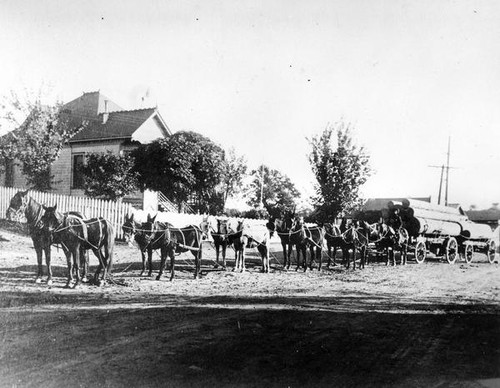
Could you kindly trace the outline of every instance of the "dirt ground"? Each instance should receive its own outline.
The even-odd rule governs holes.
[[[0,224],[0,387],[15,387],[336,387],[500,387],[500,269],[498,263],[489,264],[484,255],[477,253],[471,265],[461,261],[453,265],[431,257],[419,266],[411,257],[407,266],[386,267],[384,263],[371,263],[363,270],[347,270],[340,265],[326,271],[283,271],[278,263],[282,261],[279,242],[272,245],[272,273],[262,275],[255,251],[251,253],[246,273],[231,273],[232,259],[228,271],[213,270],[215,254],[209,243],[204,244],[203,278],[193,280],[193,263],[189,254],[177,257],[177,274],[173,282],[140,276],[140,255],[137,249],[120,242],[115,248],[113,276],[117,283],[98,287],[85,284],[74,290],[65,288],[66,263],[61,250],[53,249],[54,284],[50,288],[44,283],[35,285],[36,261],[31,240],[19,230]],[[98,260],[91,255],[91,265],[95,269]],[[155,253],[154,264],[158,269],[159,256]]]

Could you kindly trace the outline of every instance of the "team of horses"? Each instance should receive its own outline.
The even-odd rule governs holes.
[[[166,222],[156,220],[156,216],[148,215],[145,222],[136,221],[133,215],[127,215],[122,226],[124,238],[130,244],[135,243],[139,249],[142,260],[142,275],[153,276],[153,252],[158,251],[160,255],[160,266],[156,279],[160,280],[170,259],[170,281],[175,277],[175,257],[184,252],[191,252],[194,259],[194,278],[200,277],[203,243],[211,242],[215,248],[216,260],[214,267],[226,269],[226,254],[229,246],[234,250],[234,271],[244,272],[247,248],[256,248],[260,255],[262,263],[262,272],[270,272],[270,238],[276,233],[279,237],[283,251],[283,269],[290,270],[293,249],[295,248],[296,270],[312,268],[318,262],[318,270],[322,270],[323,252],[326,245],[328,259],[327,266],[335,265],[338,249],[342,251],[342,260],[346,268],[355,267],[359,255],[359,268],[365,268],[370,247],[375,247],[378,255],[386,256],[386,264],[396,265],[395,252],[400,252],[400,264],[406,264],[409,235],[396,212],[389,220],[379,220],[371,223],[361,218],[349,219],[343,218],[339,226],[335,223],[307,224],[302,217],[286,212],[281,217],[270,220],[264,225],[251,225],[244,220],[205,217],[200,225],[189,225],[179,229]],[[50,253],[52,244],[62,247],[67,260],[67,287],[76,287],[87,280],[88,268],[88,250],[92,251],[98,260],[98,265],[92,280],[97,284],[110,279],[109,275],[112,269],[114,242],[114,230],[112,224],[102,217],[86,219],[78,212],[61,213],[57,211],[57,206],[49,207],[40,204],[28,195],[28,191],[15,193],[7,212],[7,218],[16,221],[26,219],[37,256],[38,268],[36,282],[41,283],[43,275],[43,252],[46,259],[48,285],[52,284],[51,258]]]

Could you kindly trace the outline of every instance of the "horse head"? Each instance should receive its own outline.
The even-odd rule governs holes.
[[[19,222],[25,215],[26,210],[28,205],[30,201],[30,197],[28,194],[28,190],[24,191],[24,192],[20,191],[15,194],[10,201],[9,206],[6,212],[6,217],[8,220],[15,221]]]
[[[152,216],[148,213],[146,222],[142,223],[141,226],[141,231],[145,239],[148,243],[152,241],[153,240],[155,235],[158,231],[157,222],[155,221],[157,216],[158,215]]]
[[[125,240],[128,244],[132,243],[134,238],[139,232],[137,229],[137,224],[134,219],[134,215],[133,212],[130,216],[126,215],[125,214],[125,219],[123,224],[122,227],[123,233]]]
[[[52,207],[42,206],[45,211],[43,215],[40,220],[40,224],[42,225],[42,228],[48,232],[53,233],[57,231],[61,226],[64,222],[64,215],[58,212],[57,211],[57,204]]]

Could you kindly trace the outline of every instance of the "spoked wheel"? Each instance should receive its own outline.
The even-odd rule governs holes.
[[[418,241],[415,248],[415,259],[419,265],[420,264],[423,263],[426,257],[426,247],[425,242],[421,241]]]
[[[465,244],[464,251],[464,258],[467,263],[471,263],[471,262],[473,258],[473,246],[471,242],[467,241]]]
[[[491,240],[488,244],[487,256],[489,263],[493,263],[495,261],[496,249],[496,245],[495,241]]]
[[[458,254],[458,244],[455,238],[451,237],[447,240],[445,248],[445,257],[448,263],[451,264],[455,263],[459,255]]]

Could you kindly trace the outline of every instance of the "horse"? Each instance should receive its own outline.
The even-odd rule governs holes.
[[[142,277],[148,268],[148,277],[151,277],[153,269],[152,262],[152,254],[154,249],[158,249],[160,247],[155,248],[150,244],[148,242],[141,228],[141,223],[134,220],[134,214],[130,215],[132,216],[125,215],[125,219],[122,228],[126,242],[130,245],[132,245],[132,240],[136,242],[139,249],[141,253],[142,265],[142,269],[140,275]],[[146,265],[146,251],[148,255],[147,266]]]
[[[41,219],[42,228],[48,233],[60,242],[62,246],[66,247],[65,253],[68,267],[68,274],[66,287],[69,288],[73,280],[73,269],[75,269],[76,277],[75,288],[80,285],[79,263],[77,259],[79,257],[81,250],[92,250],[99,262],[94,277],[94,282],[98,285],[102,283],[99,278],[101,270],[103,271],[102,280],[107,279],[107,272],[111,273],[114,244],[114,229],[111,223],[102,217],[87,219],[83,219],[69,214],[67,215],[57,212],[57,205],[50,207],[45,207],[45,213]]]
[[[219,261],[220,253],[222,253],[222,267],[225,271],[226,267],[226,250],[229,245],[228,232],[229,223],[228,219],[216,218],[217,225],[215,229],[213,225],[207,217],[205,217],[202,222],[200,226],[201,229],[207,237],[210,233],[215,249],[216,255],[216,263],[213,268],[219,268]]]
[[[165,269],[167,256],[170,258],[171,266],[171,272],[170,281],[172,281],[175,275],[175,255],[185,252],[190,251],[193,255],[195,259],[195,270],[194,277],[196,280],[199,276],[202,256],[202,249],[203,233],[200,227],[195,225],[191,225],[181,228],[175,228],[169,223],[156,221],[156,215],[153,217],[148,215],[146,222],[141,225],[146,240],[153,250],[160,248],[161,256],[160,270],[155,280],[160,280]]]
[[[328,253],[328,261],[327,268],[330,268],[331,262],[333,258],[333,265],[336,266],[336,256],[337,250],[342,248],[344,242],[343,238],[342,233],[339,226],[334,223],[323,223],[324,232],[324,236],[326,241]]]
[[[42,282],[43,274],[43,253],[45,253],[45,259],[48,273],[47,282],[49,286],[53,284],[52,276],[51,257],[51,245],[59,243],[57,239],[51,238],[50,234],[44,232],[41,222],[42,217],[45,213],[45,207],[28,195],[29,190],[17,192],[12,198],[6,213],[7,219],[19,222],[23,216],[26,218],[30,236],[32,240],[37,257],[38,270],[35,282],[38,284]],[[81,253],[80,262],[84,269],[83,280],[86,280],[88,261],[88,256],[83,250]],[[80,212],[73,211],[65,214],[70,214],[77,217],[84,218]],[[62,245],[63,251],[67,248]]]
[[[269,256],[270,250],[270,241],[275,229],[275,225],[270,221],[266,223],[265,228],[258,226],[251,227],[242,220],[239,220],[236,227],[237,228],[229,227],[229,241],[233,244],[235,252],[235,264],[234,271],[246,272],[245,261],[245,254],[246,248],[256,248],[260,254],[262,262],[262,268],[261,272],[266,273],[270,272],[270,260]]]
[[[394,267],[396,265],[395,250],[400,252],[400,265],[406,265],[407,261],[407,249],[409,241],[409,234],[407,230],[401,226],[399,228],[395,229],[391,226],[385,223],[380,223],[379,228],[380,232],[383,237],[379,242],[378,247],[387,250],[386,257],[386,266],[391,262]]]
[[[303,217],[295,217],[290,232],[290,244],[296,246],[297,258],[297,265],[296,270],[300,269],[300,257],[302,253],[303,258],[303,266],[305,272],[307,269],[307,249],[309,246],[310,254],[310,260],[309,267],[312,271],[315,256],[319,256],[319,265],[318,270],[321,270],[322,264],[322,246],[324,238],[324,228],[317,226],[309,227],[305,225]]]
[[[280,218],[275,219],[274,221],[276,232],[280,239],[282,247],[284,261],[283,268],[289,269],[291,264],[291,257],[292,245],[290,242],[290,231],[292,227],[294,217],[292,213],[287,212]]]
[[[356,220],[347,221],[347,219],[343,217],[340,227],[344,241],[342,249],[344,259],[346,263],[346,269],[350,268],[350,259],[349,250],[352,250],[353,271],[356,269],[356,252],[360,250],[360,262],[359,267],[360,269],[365,267],[369,244],[369,240],[370,228],[367,222]]]

